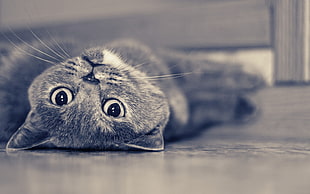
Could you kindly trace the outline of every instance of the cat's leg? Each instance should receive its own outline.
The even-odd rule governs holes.
[[[198,130],[212,125],[224,123],[240,123],[247,122],[254,119],[258,114],[260,110],[256,101],[255,98],[250,95],[243,94],[227,93],[212,93],[204,92],[206,93],[201,93],[192,98],[190,104],[190,121],[189,125]]]
[[[260,112],[260,110],[256,101],[255,96],[242,94],[226,93],[201,92],[194,94],[195,97],[192,96],[190,102],[177,100],[180,102],[172,103],[170,119],[165,131],[165,136],[166,140],[176,140],[181,138],[195,136],[200,132],[215,125],[226,123],[227,124],[237,124],[255,120]]]
[[[174,74],[180,74],[185,73],[182,77],[175,79],[175,81],[186,97],[189,109],[189,121],[187,126],[186,126],[183,134],[186,135],[194,134],[211,125],[222,123],[241,122],[247,121],[255,117],[259,111],[258,105],[252,96],[255,92],[264,85],[264,81],[259,74],[249,73],[243,69],[242,64],[225,64],[215,63],[207,59],[188,54],[178,53],[174,53],[164,52],[163,57]]]
[[[177,85],[172,85],[175,87],[171,87],[168,89],[166,89],[165,93],[168,99],[170,111],[170,117],[164,132],[164,138],[167,140],[172,140],[180,138],[185,135],[188,134],[188,128],[187,128],[190,117],[189,106],[186,98],[182,92],[178,87]]]

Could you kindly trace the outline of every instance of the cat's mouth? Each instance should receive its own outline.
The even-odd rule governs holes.
[[[92,71],[88,74],[87,75],[82,77],[83,81],[87,82],[88,83],[96,85],[100,83],[100,80],[96,78],[95,77],[93,72],[93,68]]]

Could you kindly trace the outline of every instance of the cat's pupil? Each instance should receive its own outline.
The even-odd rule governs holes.
[[[114,103],[112,104],[108,107],[107,114],[110,116],[117,117],[119,116],[121,112],[121,108],[119,104],[118,103]]]
[[[68,103],[68,97],[66,93],[67,92],[61,91],[56,95],[55,99],[56,103],[56,104],[60,106],[64,105]]]

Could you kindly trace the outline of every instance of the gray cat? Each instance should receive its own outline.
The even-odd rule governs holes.
[[[11,150],[29,149],[35,147],[98,150],[129,150],[133,149],[159,151],[164,149],[164,140],[172,140],[192,135],[211,125],[225,122],[244,121],[257,113],[257,106],[246,96],[265,84],[260,76],[244,72],[240,66],[219,64],[181,52],[177,52],[160,49],[151,49],[138,42],[127,40],[120,40],[98,47],[87,49],[81,52],[77,47],[72,46],[69,53],[60,49],[59,45],[47,45],[40,41],[29,44],[16,45],[12,50],[2,52],[0,68],[0,138],[2,142],[7,142],[6,149]]]

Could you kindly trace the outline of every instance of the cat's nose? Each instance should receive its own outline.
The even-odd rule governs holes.
[[[85,56],[80,57],[89,64],[90,64],[92,68],[90,73],[89,73],[85,76],[82,77],[83,81],[88,82],[88,83],[96,85],[100,83],[100,81],[96,78],[95,77],[94,72],[94,68],[98,66],[103,66],[104,64],[99,63],[95,63],[94,60],[97,61],[97,57],[92,55],[88,56],[87,56],[83,55]],[[94,58],[90,58],[93,57],[95,57],[95,60]],[[92,60],[93,59],[93,62]]]
[[[82,59],[92,66],[92,68],[94,68],[98,66],[102,66],[105,64],[99,63],[98,64],[98,59],[96,58],[91,58],[94,56],[84,56],[86,55],[82,56]]]

